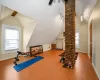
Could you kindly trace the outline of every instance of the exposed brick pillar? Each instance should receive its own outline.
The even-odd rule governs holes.
[[[73,68],[75,64],[75,0],[68,0],[67,4],[66,2],[65,5],[65,51],[64,58],[65,56],[65,61],[64,65],[67,66],[71,66],[68,68]]]

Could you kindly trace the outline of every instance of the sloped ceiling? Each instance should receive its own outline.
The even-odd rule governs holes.
[[[92,14],[91,15],[90,22],[92,19],[97,21],[96,22],[98,21],[99,24],[100,22],[99,23],[100,15],[100,0],[97,0],[97,3],[93,10]]]
[[[61,15],[64,16],[64,4],[62,2],[60,3],[57,2],[57,0],[56,1],[52,6],[48,6],[48,4],[49,0],[0,0],[0,3],[5,6],[6,6],[11,9],[14,10],[15,10],[22,14],[30,17],[36,20],[37,22],[36,26],[29,43],[28,45],[30,46],[44,44],[53,42],[59,34],[63,30],[64,26],[63,23],[64,25],[64,20],[61,20],[61,16],[59,16],[59,14],[63,14]],[[90,15],[91,15],[92,10],[96,2],[96,0],[76,0],[76,13],[78,18],[80,19],[80,16],[83,15],[84,15],[84,19],[88,20]]]
[[[16,13],[18,14],[14,17],[12,17],[15,21],[16,19],[15,23],[17,20],[17,24],[18,22],[21,26],[19,27],[22,27],[23,31],[22,29],[23,33],[23,51],[27,51],[28,49],[28,45],[32,35],[35,27],[36,27],[36,21],[33,19],[29,17],[23,15],[19,13]],[[0,21],[1,21],[9,19],[8,17],[10,17],[14,11],[4,6],[1,6],[1,11],[0,18],[1,16]],[[13,25],[13,22],[12,23]],[[8,24],[9,24],[9,23],[8,22]]]
[[[76,12],[77,16],[81,16],[82,15],[86,21],[88,21],[92,12],[93,9],[97,1],[98,0],[76,0]]]
[[[36,21],[30,18],[19,13],[17,13],[17,15],[15,17],[21,24],[23,28],[23,51],[27,51],[28,49],[28,45],[32,35],[36,26]]]
[[[1,9],[0,7],[0,20],[4,20],[3,19],[8,17],[9,16],[13,13],[13,10],[9,9],[4,6],[0,5]]]
[[[59,15],[60,13],[60,9],[63,13],[64,11],[64,7],[63,3],[58,3],[60,4],[54,3],[53,6],[48,6],[48,4],[49,0],[15,0],[17,1],[11,0],[2,0],[2,5],[6,6],[11,9],[14,10],[15,10],[22,14],[30,17],[36,20],[37,22],[35,29],[32,36],[30,40],[29,46],[44,44],[48,43],[52,43],[56,38],[59,34],[60,33],[62,32],[64,26],[61,26],[61,25],[63,22],[62,23],[61,19]],[[57,25],[58,24],[60,25]]]

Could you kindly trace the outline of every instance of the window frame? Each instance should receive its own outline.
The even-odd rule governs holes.
[[[2,24],[2,33],[1,31],[2,35],[1,33],[2,40],[1,41],[2,45],[1,43],[2,47],[1,45],[2,49],[1,47],[2,53],[3,54],[10,53],[14,53],[19,50],[21,50],[21,36],[22,38],[21,33],[21,28],[19,27],[9,25],[5,24]],[[15,29],[19,31],[19,44],[18,47],[19,45],[18,49],[6,50],[5,49],[5,31],[7,28],[10,29],[14,29],[15,31]]]

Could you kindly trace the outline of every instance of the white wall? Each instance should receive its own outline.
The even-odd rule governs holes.
[[[2,26],[1,25],[4,24],[5,24],[18,27],[22,28],[20,24],[16,19],[17,18],[15,18],[11,16],[10,16],[6,18],[1,21],[0,21],[0,60],[8,59],[13,57],[16,56],[16,53],[3,54],[2,55],[1,48],[2,50],[1,39],[1,32],[2,32],[1,28]],[[21,46],[22,48],[22,43]],[[22,41],[21,40],[21,42],[22,42]]]
[[[76,51],[86,53],[88,53],[88,23],[83,21],[79,23],[81,24],[76,26],[76,31],[79,32],[79,48],[76,48]]]
[[[76,32],[79,32],[79,39],[80,37],[79,41],[79,45],[80,43],[79,48],[76,48],[76,51],[79,52],[88,53],[88,23],[84,21],[81,22],[77,17],[76,20]],[[62,41],[60,40],[57,42],[56,40],[55,43],[56,41],[58,45],[58,47],[62,47],[62,43],[63,43],[63,51],[65,48],[64,49],[65,45],[65,42],[64,41],[66,40],[63,39]],[[63,32],[61,32],[57,38],[63,38],[65,38],[63,36]]]
[[[2,6],[0,4],[0,21],[1,19],[1,14]]]
[[[76,21],[76,25],[75,23],[76,27],[76,32],[79,32],[79,48],[76,48],[76,51],[79,52],[88,53],[88,23],[87,22],[83,20],[82,22],[80,19],[80,17],[76,17],[75,19]]]
[[[99,19],[92,20],[93,32],[93,39],[92,46],[93,44],[92,53],[92,62],[96,70],[99,77],[100,79],[100,16]]]
[[[29,46],[28,45],[30,41],[30,39],[34,30],[34,29],[36,25],[36,21],[32,18],[31,18],[19,13],[17,13],[16,17],[15,15],[16,20],[20,23],[23,28],[23,37],[22,35],[23,39],[23,43],[22,41],[23,45],[23,51],[25,52],[29,50]],[[4,19],[12,14],[14,10],[12,10],[4,6],[1,6],[1,15],[0,13],[1,20]]]
[[[65,43],[63,40],[64,40],[63,32],[61,32],[55,41],[56,43],[56,47],[57,49],[61,49],[65,50],[65,45],[64,47]]]
[[[0,20],[1,20],[9,16],[13,13],[13,10],[9,9],[6,7],[2,5],[1,6],[0,4],[1,8],[0,14],[1,12],[0,16]]]
[[[92,54],[93,55],[92,58],[93,62],[92,62],[96,71],[99,78],[100,78],[100,0],[98,0],[97,3],[94,8],[90,19],[88,24],[88,28],[91,21],[92,20],[93,33],[92,31],[93,35],[93,41],[92,45],[93,43]],[[87,46],[89,47],[89,45]],[[89,48],[89,49],[90,49],[91,48]],[[90,55],[90,52],[89,53]]]
[[[61,16],[64,16],[64,6],[62,2],[60,3],[57,2],[52,5],[53,6],[48,6],[49,0],[29,0],[31,1],[27,0],[15,0],[17,1],[9,0],[11,1],[7,0],[2,0],[2,4],[5,6],[9,7],[10,9],[18,11],[19,13],[24,14],[24,15],[32,18],[36,20],[37,22],[36,26],[30,40],[29,45],[30,46],[41,45],[45,44],[49,44],[53,42],[61,31],[62,31],[63,27],[60,23],[62,22],[60,17],[59,18],[59,14],[63,14]]]
[[[46,44],[42,45],[43,47],[43,52],[50,50],[51,50],[51,44]]]
[[[3,6],[2,5],[3,9],[2,8],[1,13],[0,17],[2,17],[1,20],[1,24],[0,25],[3,24],[7,24],[13,26],[15,26],[23,28],[22,32],[21,33],[23,34],[22,39],[21,49],[22,47],[21,51],[25,51],[23,52],[29,51],[29,47],[31,47],[29,45],[30,39],[34,30],[36,25],[36,21],[32,18],[25,16],[19,13],[14,17],[8,15],[11,15],[13,11],[13,10],[10,9]],[[1,50],[0,51],[0,55],[1,53],[0,58],[1,60],[6,59],[12,58],[13,57],[17,55],[14,53],[7,54],[3,55],[1,52]],[[46,44],[44,45],[43,43],[43,49],[44,51],[51,50],[51,45],[50,44]],[[2,45],[0,44],[0,48],[1,46],[0,50],[1,48],[2,50]],[[0,29],[1,31],[1,26]],[[33,40],[32,42],[34,43]],[[1,43],[1,40],[0,42]]]
[[[29,51],[29,46],[30,48],[29,43],[33,33],[36,26],[36,21],[33,19],[23,15],[19,13],[15,16],[16,18],[21,24],[23,28],[23,51],[25,52]],[[31,46],[33,46],[32,44]],[[34,42],[33,41],[33,43],[34,43]]]
[[[2,32],[1,26],[2,27],[2,24],[7,24],[8,25],[19,27],[22,28],[21,34],[22,33],[22,37],[24,35],[24,36],[27,36],[22,39],[21,43],[23,43],[21,44],[21,48],[22,48],[21,51],[23,51],[22,49],[23,49],[23,47],[25,47],[26,50],[27,45],[24,46],[23,44],[25,43],[25,40],[28,40],[28,42],[26,44],[28,44],[29,40],[30,40],[30,37],[29,36],[31,36],[32,32],[34,30],[33,28],[34,28],[34,24],[32,24],[33,26],[31,26],[31,29],[29,25],[26,25],[24,28],[20,23],[20,21],[16,17],[9,16],[1,21],[0,21],[0,38],[1,38],[1,32]],[[1,48],[2,50],[1,39],[0,39],[0,60],[5,60],[6,59],[12,58],[16,56],[16,53],[2,54]],[[43,51],[48,51],[48,50],[51,50],[51,44],[45,44],[43,45]],[[25,23],[25,24],[28,24],[24,22],[23,24]],[[25,30],[25,32],[22,31]],[[31,23],[30,23],[31,24]],[[28,26],[28,27],[27,27]],[[24,51],[25,51],[25,50]]]

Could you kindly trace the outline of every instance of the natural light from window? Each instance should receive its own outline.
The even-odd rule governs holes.
[[[19,30],[10,28],[6,28],[5,31],[5,50],[12,50],[20,48],[19,47]]]
[[[76,44],[76,48],[79,48],[79,32],[76,32],[75,42]]]

